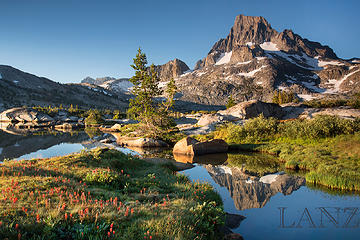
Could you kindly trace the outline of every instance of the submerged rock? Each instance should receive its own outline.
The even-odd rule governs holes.
[[[197,163],[204,164],[219,165],[224,164],[227,160],[228,158],[227,153],[217,153],[209,154],[198,156],[191,155],[179,154],[173,153],[173,158],[174,156],[175,161],[185,163]]]
[[[173,149],[173,153],[175,154],[196,155],[200,155],[216,153],[220,153],[227,152],[228,148],[228,147],[227,143],[223,140],[219,139],[215,139],[211,141],[201,142],[197,141],[197,140],[190,137],[186,137],[176,143]]]

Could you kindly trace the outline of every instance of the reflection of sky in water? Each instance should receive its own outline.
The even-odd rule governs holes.
[[[194,164],[196,167],[180,172],[188,176],[191,180],[195,181],[206,182],[210,183],[214,188],[221,196],[224,204],[225,211],[229,212],[233,212],[235,213],[237,211],[234,204],[229,192],[226,187],[222,187],[214,181],[205,168],[200,165]]]
[[[43,150],[39,150],[35,152],[24,155],[16,159],[23,159],[27,160],[35,158],[48,158],[52,157],[59,156],[67,155],[71,153],[78,152],[83,149],[85,149],[85,148],[82,144],[76,143],[60,143],[62,144],[55,145],[49,148]]]
[[[67,155],[73,153],[78,152],[84,149],[90,149],[96,146],[87,147],[79,143],[60,143],[62,144],[55,145],[49,148],[37,151],[32,153],[26,154],[16,159],[19,159],[17,160],[23,159],[27,160],[35,158],[47,158]],[[140,154],[132,150],[126,148],[116,147],[115,148],[115,149],[122,152],[126,154],[136,155],[140,155]]]
[[[260,239],[359,239],[360,229],[360,213],[354,216],[349,225],[354,228],[342,228],[350,214],[350,210],[344,213],[344,208],[351,207],[356,207],[360,208],[360,197],[357,195],[332,195],[317,189],[310,189],[304,186],[290,195],[286,196],[281,193],[275,194],[263,208],[258,208],[248,209],[240,211],[236,209],[229,192],[226,188],[219,185],[213,180],[205,168],[198,164],[195,168],[189,169],[182,172],[193,180],[205,181],[210,183],[222,197],[224,204],[224,208],[226,212],[243,215],[247,218],[241,222],[239,228],[232,230],[241,234],[245,240]],[[305,216],[301,224],[302,228],[280,228],[280,212],[279,207],[286,207],[284,217],[285,227],[293,223],[297,225],[305,208],[307,208],[314,223],[317,228],[310,228]],[[321,217],[319,207],[325,207],[332,216],[337,217],[335,206],[341,208],[339,216],[339,227],[337,228],[323,215],[323,222],[324,228],[319,228]]]
[[[223,200],[225,211],[231,213],[239,214],[246,217],[237,229],[232,230],[241,234],[245,240],[258,239],[359,239],[360,227],[356,228],[336,228],[330,223],[324,219],[325,228],[319,228],[320,218],[320,211],[315,208],[322,207],[326,207],[333,216],[336,216],[334,207],[339,207],[343,210],[340,214],[340,224],[342,225],[346,219],[349,212],[344,214],[343,209],[347,207],[360,207],[360,196],[337,196],[326,193],[318,189],[310,189],[305,186],[287,196],[279,193],[272,197],[263,208],[257,208],[242,210],[237,210],[229,192],[226,187],[222,187],[214,181],[206,169],[200,165],[196,164],[194,168],[182,171],[184,174],[189,176],[191,180],[210,183],[221,196]],[[65,155],[95,146],[96,145],[83,145],[79,143],[62,143],[43,150],[39,150],[29,154],[24,155],[17,159],[46,158]],[[293,222],[298,223],[305,208],[307,208],[317,228],[309,228],[307,222],[302,222],[302,228],[279,228],[280,224],[280,212],[279,207],[288,207],[285,211],[285,225],[289,225]],[[137,152],[129,149],[113,146],[118,150],[126,154],[141,155]],[[360,221],[360,214],[357,214],[350,223],[353,225]]]

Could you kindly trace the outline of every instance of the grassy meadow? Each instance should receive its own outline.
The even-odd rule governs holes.
[[[353,190],[360,191],[360,119],[352,120],[342,119],[335,116],[318,116],[312,119],[306,120],[279,121],[272,118],[267,119],[260,116],[249,120],[242,126],[231,124],[219,127],[216,131],[205,136],[197,137],[202,140],[207,139],[218,138],[226,140],[231,145],[231,149],[238,150],[265,152],[277,156],[277,162],[284,164],[285,168],[297,170],[306,170],[306,178],[307,182],[326,186],[330,188],[348,190]],[[262,164],[254,164],[252,161],[247,170],[262,173],[269,171],[278,169],[280,167],[272,160],[258,159],[254,162]],[[250,160],[245,158],[233,160],[230,155],[230,164],[236,164],[240,165]],[[266,162],[265,166],[262,162]]]
[[[0,165],[0,187],[1,191],[0,226],[0,237],[11,239],[217,239],[222,236],[218,229],[224,224],[224,213],[221,200],[218,194],[213,191],[212,187],[208,184],[190,182],[186,176],[170,171],[171,166],[163,165],[155,165],[117,151],[108,149],[96,149],[62,157],[16,161],[7,161]]]

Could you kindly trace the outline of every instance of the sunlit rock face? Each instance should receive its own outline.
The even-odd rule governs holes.
[[[275,90],[293,91],[302,99],[317,98],[328,94],[333,95],[349,94],[360,90],[360,63],[359,59],[346,60],[338,58],[330,47],[303,38],[292,31],[287,29],[282,32],[274,30],[268,21],[262,17],[256,17],[240,15],[235,18],[235,23],[226,37],[216,42],[205,57],[197,62],[193,71],[185,73],[176,78],[176,83],[182,94],[181,99],[203,104],[216,105],[225,104],[230,94],[237,102],[253,99],[270,101]]]
[[[280,192],[285,195],[289,195],[294,191],[298,190],[301,186],[305,185],[305,179],[301,177],[293,176],[286,174],[272,174],[266,175],[260,178],[249,175],[245,173],[238,168],[230,168],[226,166],[216,166],[206,165],[205,167],[216,183],[228,189],[231,196],[237,209],[241,210],[253,208],[260,208],[266,205],[270,198]]]

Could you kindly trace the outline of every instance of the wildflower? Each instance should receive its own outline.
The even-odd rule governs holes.
[[[68,216],[66,212],[65,215],[65,220],[67,220]]]
[[[15,229],[18,229],[19,225],[20,224],[16,224],[15,227]]]
[[[129,207],[126,208],[125,217],[129,216],[128,215],[129,209]]]

